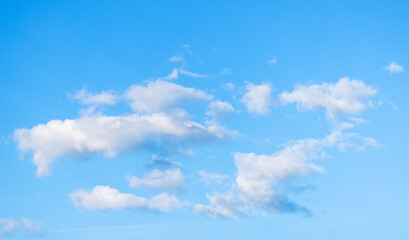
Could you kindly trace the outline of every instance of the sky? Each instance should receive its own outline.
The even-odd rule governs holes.
[[[319,239],[408,239],[409,129],[409,78],[409,1],[350,1],[0,1],[0,239]]]

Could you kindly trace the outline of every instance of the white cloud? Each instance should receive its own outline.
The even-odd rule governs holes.
[[[125,98],[130,101],[130,105],[134,111],[143,112],[156,112],[164,110],[168,108],[173,107],[183,100],[209,100],[213,97],[200,90],[197,90],[193,88],[189,88],[178,85],[174,83],[160,80],[155,80],[157,81],[149,82],[146,86],[136,85],[131,86],[125,93]]]
[[[242,97],[241,101],[246,107],[248,112],[258,114],[264,114],[268,112],[269,111],[268,107],[272,105],[271,88],[268,84],[255,85],[250,83],[246,86],[247,90],[247,93]]]
[[[275,55],[273,58],[267,61],[268,65],[273,65],[271,64],[277,63],[277,58]]]
[[[228,115],[231,112],[235,110],[233,106],[229,103],[228,102],[216,101],[212,101],[214,102],[210,102],[208,107],[209,109],[209,110],[206,114],[212,117],[217,121],[221,121],[225,119]]]
[[[136,196],[132,194],[126,193],[120,193],[117,189],[111,188],[108,186],[95,186],[91,192],[86,191],[81,189],[76,190],[72,193],[70,195],[72,203],[77,207],[82,208],[89,210],[99,210],[112,209],[135,208],[140,208],[146,206],[147,202],[146,198]]]
[[[143,177],[139,178],[140,177],[130,176],[128,178],[129,186],[135,188],[140,187],[144,187],[158,189],[166,191],[180,191],[183,187],[184,181],[184,177],[182,173],[178,168],[174,170],[165,170],[167,171],[154,170],[145,174]]]
[[[80,90],[81,91],[76,92],[72,99],[74,99],[78,100],[81,104],[88,105],[105,105],[103,104],[109,105],[113,105],[117,103],[119,99],[119,96],[118,96],[113,93],[109,91],[108,92],[104,91],[98,94],[93,94],[84,89]]]
[[[235,88],[234,84],[230,82],[229,82],[222,84],[221,88],[228,91],[233,91]]]
[[[162,80],[173,80],[178,78],[178,69],[173,69],[171,73],[168,75],[164,77],[158,78],[157,81]]]
[[[77,207],[81,209],[92,210],[109,210],[130,209],[147,208],[151,210],[165,211],[169,211],[173,209],[180,208],[182,205],[175,196],[166,194],[161,194],[149,200],[143,197],[139,197],[128,193],[122,193],[115,189],[108,186],[104,186],[98,185],[93,188],[92,191],[87,191],[80,189],[76,190],[72,193],[70,195],[72,203]]]
[[[307,86],[301,85],[297,85],[292,92],[284,92],[280,94],[280,98],[283,103],[286,104],[295,102],[299,111],[306,111],[318,108],[325,108],[327,115],[327,117],[334,120],[341,115],[346,115],[357,114],[365,110],[369,106],[371,106],[371,102],[369,98],[376,94],[376,90],[359,80],[350,80],[346,77],[340,79],[337,83],[329,83],[315,84]]]
[[[186,59],[182,56],[177,55],[170,57],[168,60],[168,61],[173,62],[178,62],[183,61]]]
[[[208,172],[201,170],[197,172],[198,176],[200,177],[199,182],[203,182],[209,185],[221,185],[223,181],[229,177],[228,175],[225,175],[217,173]]]
[[[291,202],[283,193],[276,191],[276,184],[289,179],[303,176],[307,176],[315,172],[319,173],[323,172],[323,168],[310,162],[313,160],[326,157],[325,148],[337,148],[342,151],[348,148],[353,148],[358,151],[363,149],[367,146],[372,146],[376,145],[376,141],[371,138],[363,138],[355,134],[345,134],[339,131],[336,131],[321,139],[307,139],[295,141],[286,144],[284,148],[270,155],[258,155],[254,153],[236,153],[234,156],[237,172],[236,183],[232,190],[238,191],[235,194],[231,192],[224,194],[215,193],[212,197],[208,196],[211,205],[196,204],[194,209],[197,213],[201,213],[211,217],[236,217],[241,214],[248,214],[259,210],[270,212],[302,212],[309,215],[308,209]]]
[[[183,69],[179,69],[179,73],[183,74],[184,75],[196,78],[206,78],[207,76],[208,75],[199,74],[188,71]]]
[[[392,74],[397,73],[403,73],[404,71],[404,67],[400,65],[395,62],[391,62],[389,65],[383,68],[385,70]]]
[[[330,145],[327,139],[322,140],[312,139],[300,140],[294,143],[288,145],[283,149],[271,155],[257,155],[253,153],[237,153],[234,155],[236,168],[238,172],[236,180],[238,188],[245,197],[247,201],[257,204],[265,205],[272,201],[275,194],[273,184],[290,177],[307,175],[312,172],[323,172],[322,168],[309,162],[311,160],[320,156],[320,152],[324,146]],[[333,142],[336,143],[334,138]]]
[[[167,212],[171,210],[179,208],[183,205],[174,195],[170,195],[166,193],[162,193],[162,194],[156,196],[149,200],[147,204],[147,207],[152,210],[156,210],[164,212]]]
[[[232,72],[231,68],[227,68],[223,69],[220,73],[222,75],[231,75],[232,73]]]
[[[205,126],[190,120],[188,115],[182,111],[178,111],[171,114],[157,113],[151,115],[103,116],[87,116],[75,119],[59,120],[52,120],[45,124],[40,124],[30,129],[19,129],[15,130],[14,137],[18,144],[19,149],[23,152],[30,151],[34,154],[32,160],[37,167],[37,176],[48,175],[50,171],[49,166],[61,156],[74,156],[92,153],[102,154],[106,156],[114,156],[118,153],[128,150],[143,147],[150,143],[156,143],[157,147],[161,146],[165,147],[185,141],[192,142],[198,142],[213,139],[222,139],[234,137],[237,133],[226,129],[224,127],[214,123],[210,123]]]
[[[9,235],[20,233],[26,234],[32,236],[40,236],[44,234],[44,232],[39,222],[28,219],[23,217],[20,220],[4,218],[0,218],[0,239],[4,236]]]
[[[231,193],[224,194],[216,193],[213,195],[206,195],[210,202],[208,206],[200,204],[196,204],[194,207],[194,212],[198,214],[203,214],[209,217],[214,218],[218,217],[223,218],[237,218],[242,214],[242,210],[240,208],[241,203],[237,200],[235,195]]]

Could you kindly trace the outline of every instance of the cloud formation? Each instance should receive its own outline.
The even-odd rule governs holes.
[[[30,151],[34,154],[32,160],[37,167],[37,176],[49,175],[50,171],[49,166],[55,161],[62,156],[75,156],[93,153],[100,154],[107,156],[114,156],[119,153],[128,150],[135,149],[155,143],[159,146],[163,146],[170,145],[187,141],[191,143],[204,141],[214,139],[224,139],[234,137],[237,133],[226,129],[222,126],[212,123],[205,126],[190,120],[188,115],[182,111],[170,113],[158,113],[147,115],[107,116],[85,116],[77,119],[57,120],[52,120],[45,124],[40,124],[30,129],[19,129],[15,130],[14,137],[18,144],[18,148],[23,152]]]
[[[209,217],[214,218],[236,218],[243,214],[241,207],[241,203],[233,193],[228,193],[224,194],[216,193],[212,195],[206,195],[211,205],[196,204],[194,207],[194,212],[198,214],[202,214]]]
[[[245,93],[241,99],[241,101],[246,107],[248,112],[251,113],[262,115],[262,114],[266,114],[269,110],[269,108],[272,104],[273,103],[271,95],[271,87],[267,84],[255,85],[250,83],[246,86],[247,92],[248,93]]]
[[[170,62],[180,62],[185,60],[186,59],[182,56],[176,55],[171,57],[167,60]]]
[[[0,218],[0,238],[11,235],[21,233],[30,236],[40,236],[44,234],[44,232],[39,222],[28,219],[23,217],[19,220],[15,219],[4,218]]]
[[[280,99],[283,104],[296,103],[298,111],[308,111],[313,109],[322,108],[326,110],[327,117],[334,120],[343,115],[355,115],[367,109],[371,104],[370,97],[376,94],[377,91],[363,82],[358,80],[350,80],[347,76],[334,83],[326,83],[307,85],[309,86],[298,84],[292,92],[284,92],[280,94]]]
[[[170,192],[179,191],[183,188],[184,182],[184,177],[179,168],[174,170],[168,170],[164,171],[158,170],[154,170],[145,174],[143,177],[128,176],[127,178],[130,186],[134,188],[143,187],[157,189]]]
[[[210,205],[196,204],[194,207],[195,212],[204,214],[210,217],[217,217],[236,218],[243,214],[248,214],[259,211],[270,213],[275,212],[300,212],[307,215],[311,214],[308,209],[293,202],[281,192],[277,191],[275,187],[277,183],[293,178],[309,175],[313,173],[319,173],[323,172],[323,168],[311,162],[313,160],[326,157],[325,148],[336,148],[343,151],[350,147],[359,150],[377,143],[374,139],[361,138],[354,134],[345,134],[339,131],[336,131],[321,139],[305,139],[291,142],[286,144],[284,148],[270,155],[258,155],[254,153],[235,153],[234,160],[237,170],[236,184],[229,193],[216,193],[212,195],[206,195],[210,202]]]
[[[391,62],[391,63],[383,68],[386,72],[387,71],[392,74],[399,73],[403,73],[404,71],[404,67],[400,65],[395,62]]]
[[[72,99],[74,99],[78,100],[81,104],[88,105],[112,105],[116,104],[119,100],[119,96],[115,94],[111,91],[105,92],[107,91],[101,91],[103,92],[97,94],[93,94],[89,92],[85,89],[79,90],[81,91],[76,92]]]
[[[166,212],[175,209],[180,208],[182,205],[175,196],[164,193],[156,196],[148,200],[144,197],[140,197],[127,193],[122,193],[115,189],[108,186],[97,185],[90,191],[79,189],[70,194],[71,202],[77,207],[81,209],[92,210],[110,210],[131,209],[146,208],[148,209]]]
[[[149,113],[162,111],[175,106],[183,100],[209,100],[213,97],[200,90],[197,90],[193,88],[188,88],[174,83],[161,80],[155,80],[157,81],[149,82],[146,86],[140,85],[134,85],[129,88],[124,95],[129,102],[132,109],[137,112],[147,112]]]
[[[229,103],[228,102],[216,101],[212,101],[214,102],[210,102],[208,107],[209,111],[205,113],[212,117],[217,121],[221,121],[225,119],[229,114],[231,112],[235,111],[234,107]]]

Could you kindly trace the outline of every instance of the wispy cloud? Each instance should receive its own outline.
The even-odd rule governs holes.
[[[174,170],[168,170],[164,171],[158,170],[154,170],[147,173],[142,177],[130,176],[127,177],[130,187],[134,188],[143,187],[162,190],[169,192],[179,192],[183,188],[184,182],[184,177],[179,168]]]
[[[278,62],[276,61],[278,61],[276,56],[274,56],[274,57],[270,59],[267,61],[268,65],[272,65],[276,63]]]
[[[167,60],[170,62],[180,62],[185,60],[186,59],[182,56],[176,55],[171,57]]]
[[[224,174],[217,173],[204,171],[205,170],[201,170],[197,172],[197,174],[199,177],[199,182],[203,182],[208,185],[221,185],[223,181],[229,178],[229,176]]]
[[[385,70],[392,74],[399,73],[403,73],[404,71],[404,67],[400,65],[395,62],[391,62],[391,63],[383,68]]]
[[[192,77],[197,78],[205,78],[209,77],[207,75],[194,73],[183,69],[179,69],[180,74],[181,74]]]
[[[8,236],[15,234],[22,233],[29,236],[33,237],[38,236],[43,236],[45,232],[42,228],[40,223],[24,217],[20,219],[0,218],[0,238]]]
[[[74,94],[72,97],[73,99],[78,100],[81,104],[88,105],[112,105],[116,104],[119,100],[119,96],[117,95],[112,91],[101,91],[103,92],[97,94],[93,94],[89,92],[85,89],[82,89]]]
[[[222,75],[231,75],[232,73],[232,72],[231,68],[227,68],[223,69],[220,73]]]

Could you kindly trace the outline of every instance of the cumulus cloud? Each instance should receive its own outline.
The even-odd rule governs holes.
[[[384,67],[383,69],[387,71],[392,74],[397,73],[403,73],[404,71],[404,67],[400,65],[395,62],[391,62],[389,65]]]
[[[329,83],[315,84],[307,86],[298,84],[292,92],[284,92],[280,94],[280,100],[285,104],[292,103],[296,103],[299,111],[306,111],[318,108],[324,108],[326,111],[327,117],[334,120],[341,115],[348,115],[357,114],[363,111],[371,105],[369,98],[376,94],[376,90],[359,80],[350,80],[346,77],[340,79],[337,83]]]
[[[93,210],[108,210],[131,209],[146,208],[152,210],[164,211],[166,212],[175,209],[180,208],[182,205],[175,196],[164,193],[154,197],[149,200],[143,197],[139,197],[132,194],[119,192],[117,189],[106,186],[97,185],[90,191],[79,189],[70,194],[71,200],[74,205],[80,209]]]
[[[52,120],[45,124],[40,124],[30,129],[19,129],[15,130],[14,137],[18,144],[19,149],[23,152],[30,151],[34,154],[32,160],[37,167],[37,176],[49,175],[50,170],[49,166],[61,156],[71,156],[82,155],[92,153],[102,154],[106,156],[114,156],[118,153],[128,150],[135,149],[146,146],[149,144],[155,144],[162,146],[185,142],[199,142],[214,139],[224,139],[234,137],[237,133],[226,129],[222,126],[212,123],[205,126],[190,120],[188,115],[184,111],[179,111],[171,114],[159,113],[148,115],[106,116],[85,116],[77,119],[57,120]]]
[[[184,181],[184,177],[179,168],[174,170],[168,170],[164,171],[158,170],[154,170],[145,174],[143,177],[128,176],[128,180],[130,187],[136,188],[140,187],[144,187],[163,190],[166,191],[180,191],[183,187]]]
[[[212,101],[214,102],[210,102],[208,107],[209,111],[205,113],[212,117],[217,121],[221,121],[225,119],[228,115],[229,113],[234,111],[235,110],[233,106],[229,103],[228,102],[216,101]]]
[[[11,235],[16,234],[23,234],[31,236],[40,236],[44,234],[44,232],[39,222],[28,219],[23,217],[24,218],[18,219],[0,218],[0,238],[2,237]]]
[[[237,170],[236,184],[233,189],[236,193],[230,192],[226,194],[217,193],[212,196],[207,195],[211,205],[195,204],[194,209],[197,213],[201,213],[211,217],[236,217],[242,214],[249,214],[250,212],[259,210],[270,212],[299,212],[309,215],[309,210],[293,202],[281,192],[277,191],[275,187],[278,183],[289,179],[323,172],[323,168],[313,163],[312,160],[326,157],[325,148],[336,148],[343,151],[350,147],[360,151],[363,147],[375,145],[376,141],[370,138],[369,139],[360,137],[355,134],[345,134],[339,131],[336,131],[321,139],[305,139],[291,142],[285,145],[284,148],[270,155],[260,155],[253,153],[235,153],[234,160]]]
[[[125,93],[125,97],[130,103],[130,105],[134,111],[141,112],[155,112],[162,111],[174,106],[179,103],[183,100],[209,100],[213,97],[204,92],[193,88],[189,88],[170,82],[159,80],[155,80],[157,81],[149,82],[146,86],[138,85],[134,85],[129,88]]]
[[[246,106],[248,112],[258,114],[266,114],[269,110],[268,108],[272,105],[273,101],[272,102],[271,91],[271,87],[267,84],[256,85],[250,83],[246,86],[247,90],[247,93],[241,98],[241,102]]]

